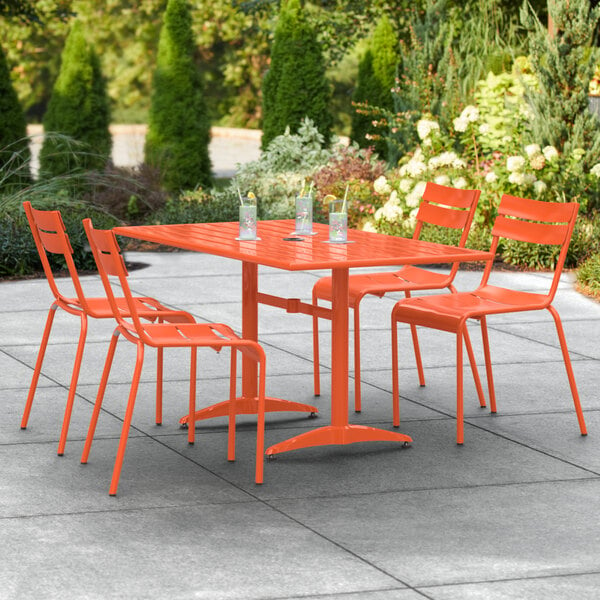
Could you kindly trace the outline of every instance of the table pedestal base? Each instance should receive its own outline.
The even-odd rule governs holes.
[[[347,424],[349,425],[335,426],[331,425],[312,430],[271,446],[265,451],[268,456],[292,450],[323,445],[341,445],[367,441],[390,441],[408,443],[412,442],[412,438],[403,434],[365,426]]]
[[[295,402],[273,397],[265,397],[265,412],[307,412],[313,415],[318,413],[318,408],[306,404]],[[230,401],[226,400],[195,412],[195,421],[206,419],[225,416],[229,416],[229,407]],[[235,414],[257,414],[258,410],[258,398],[249,398],[241,397],[236,399],[235,404]],[[188,414],[178,421],[183,426],[187,426],[188,418]]]

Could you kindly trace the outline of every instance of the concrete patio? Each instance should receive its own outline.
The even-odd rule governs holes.
[[[489,319],[499,413],[495,416],[478,406],[468,370],[465,374],[465,446],[455,445],[455,337],[440,332],[422,331],[421,341],[428,386],[419,388],[408,328],[401,328],[401,430],[415,439],[408,449],[388,442],[324,447],[289,452],[265,463],[265,484],[253,484],[255,428],[252,417],[239,417],[236,463],[226,461],[226,420],[216,419],[198,425],[196,445],[190,447],[177,419],[187,411],[188,353],[178,350],[166,352],[164,425],[154,425],[154,353],[148,351],[118,494],[107,496],[135,355],[133,345],[121,340],[88,465],[79,460],[113,324],[91,321],[66,453],[58,458],[56,450],[78,333],[78,319],[58,312],[27,431],[19,426],[51,295],[45,279],[0,283],[0,370],[4,415],[0,423],[0,555],[0,596],[3,600],[50,599],[199,599],[288,600],[304,598],[335,600],[598,599],[600,588],[600,305],[574,291],[570,273],[563,278],[555,304],[563,319],[589,432],[584,438],[579,431],[551,315],[524,314]],[[239,331],[241,324],[240,264],[217,257],[183,253],[128,253],[128,260],[147,265],[130,273],[133,290],[194,313],[198,320],[227,322]],[[268,394],[318,405],[320,413],[316,421],[295,413],[267,415],[267,446],[329,420],[329,336],[322,335],[323,393],[318,399],[312,395],[311,322],[308,317],[260,307],[260,340],[267,352]],[[391,429],[391,394],[389,316],[395,296],[363,301],[363,412],[351,415],[351,421]],[[208,405],[227,396],[228,353],[199,352],[198,405]],[[290,273],[260,268],[261,291],[310,299],[311,287],[322,272]],[[528,291],[547,289],[548,274],[499,272],[495,279]],[[482,273],[461,270],[456,282],[458,289],[474,288]],[[98,277],[85,276],[88,294],[102,294]],[[479,364],[483,365],[480,337],[475,326],[472,331]]]

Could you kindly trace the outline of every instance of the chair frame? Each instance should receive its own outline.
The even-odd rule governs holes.
[[[501,200],[492,233],[491,253],[495,256],[500,238],[524,242],[561,246],[548,294],[541,294],[517,291],[488,284],[493,266],[493,258],[487,262],[479,287],[473,291],[454,294],[440,294],[426,297],[401,300],[394,307],[391,318],[392,336],[393,424],[399,426],[398,342],[397,322],[420,325],[456,334],[457,384],[457,444],[464,444],[464,434],[462,342],[470,346],[467,322],[470,318],[479,320],[481,328],[491,413],[496,413],[496,403],[487,325],[487,315],[539,310],[549,310],[555,323],[581,435],[588,435],[560,316],[552,304],[557,291],[579,207],[575,202],[568,203],[548,202],[521,198],[505,194]]]
[[[235,461],[236,372],[238,350],[259,365],[256,460],[255,482],[260,485],[263,481],[265,409],[266,356],[261,346],[255,341],[238,337],[228,325],[214,323],[143,323],[140,318],[127,280],[128,273],[113,230],[95,230],[90,219],[85,219],[83,223],[117,325],[112,336],[81,460],[83,464],[87,463],[112,364],[119,335],[136,345],[137,351],[135,366],[109,492],[111,496],[116,495],[143,364],[145,346],[161,349],[167,347],[187,347],[191,350],[188,425],[188,444],[195,444],[195,432],[197,353],[198,347],[209,347],[218,352],[225,346],[231,349],[228,445],[228,461]],[[118,306],[111,282],[111,277],[117,280],[129,308],[129,315],[124,315]]]
[[[60,457],[64,454],[88,328],[88,317],[99,319],[113,318],[113,312],[106,298],[87,297],[84,292],[73,257],[73,252],[60,211],[56,210],[37,210],[27,200],[23,206],[47,281],[55,299],[49,309],[21,422],[21,430],[27,428],[34,398],[56,312],[59,308],[70,314],[78,316],[80,320],[80,331],[57,452]],[[140,314],[143,318],[153,321],[194,321],[193,317],[185,312],[168,309],[153,298],[145,297],[135,297],[135,303]],[[76,297],[68,297],[62,293],[53,273],[48,257],[48,253],[63,255]],[[156,423],[160,425],[162,421],[162,383],[163,359],[162,350],[158,351],[157,360]],[[117,298],[121,310],[126,310],[123,298]]]
[[[361,412],[360,308],[360,303],[366,295],[374,295],[381,298],[388,292],[404,292],[406,298],[410,298],[412,292],[447,288],[453,293],[457,292],[452,283],[460,265],[455,262],[447,275],[435,273],[416,266],[405,266],[395,272],[384,272],[349,275],[349,306],[354,312],[354,366],[355,412]],[[435,225],[455,229],[463,229],[458,245],[461,248],[465,246],[481,192],[477,190],[456,189],[428,181],[417,214],[413,239],[419,239],[425,224]],[[314,392],[316,396],[320,395],[319,337],[318,315],[313,313],[313,350]],[[319,299],[331,301],[331,277],[323,277],[314,285],[312,293],[312,305],[317,307]],[[416,328],[411,325],[411,332],[420,385],[425,386],[425,380]],[[467,345],[475,380],[478,387],[480,405],[485,408],[485,399],[476,368],[474,355],[471,346]]]

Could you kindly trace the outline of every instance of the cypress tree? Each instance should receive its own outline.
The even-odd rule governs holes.
[[[387,141],[378,137],[385,131],[372,125],[373,120],[377,118],[378,113],[377,109],[393,110],[394,106],[392,91],[395,83],[395,79],[398,62],[398,41],[392,26],[387,16],[383,16],[379,21],[371,39],[369,46],[360,62],[357,83],[353,97],[353,103],[365,103],[374,109],[374,114],[358,107],[352,116],[351,140],[356,141],[361,147],[374,146],[381,158],[388,158],[390,154]],[[370,136],[376,136],[375,142],[371,141]]]
[[[531,123],[532,141],[541,145],[551,145],[568,157],[574,150],[580,148],[586,150],[583,159],[585,169],[600,161],[600,123],[595,115],[591,114],[588,107],[589,84],[598,60],[598,52],[594,44],[597,25],[600,18],[600,7],[591,8],[589,0],[570,0],[566,2],[553,0],[548,3],[550,15],[554,24],[555,33],[551,36],[535,15],[524,6],[521,11],[521,21],[530,31],[529,38],[532,68],[539,81],[539,89],[527,94],[534,116]]]
[[[149,117],[149,127],[145,145],[145,159],[147,164],[160,168],[162,186],[168,191],[177,192],[184,189],[193,189],[199,186],[208,186],[212,183],[211,164],[208,149],[210,138],[210,124],[204,94],[203,78],[194,61],[195,44],[192,29],[192,19],[186,0],[168,0],[160,35],[156,69],[153,78],[153,87]]]
[[[92,45],[87,42],[82,24],[75,20],[68,35],[61,58],[61,67],[43,121],[46,136],[40,154],[40,173],[44,176],[56,176],[79,170],[102,170],[110,159],[112,143],[109,127],[110,123],[110,109],[105,80],[102,73],[98,57]],[[74,146],[69,140],[52,134],[61,134],[77,142]]]
[[[262,149],[266,148],[272,139],[284,133],[288,126],[293,134],[297,132],[304,117],[310,118],[323,136],[326,144],[330,142],[333,119],[329,109],[331,90],[325,76],[325,65],[315,31],[303,14],[299,0],[283,0],[271,50],[271,61],[270,68],[263,80],[263,126]]]
[[[11,82],[10,73],[4,52],[0,45],[0,178],[0,185],[4,186],[8,184],[24,184],[30,180],[29,164],[30,154],[26,130],[26,121],[17,96]]]

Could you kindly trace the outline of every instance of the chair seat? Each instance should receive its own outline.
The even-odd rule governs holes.
[[[354,306],[354,302],[365,295],[370,294],[382,297],[388,292],[409,291],[432,289],[441,289],[449,285],[451,278],[448,274],[429,271],[422,268],[411,266],[407,266],[396,272],[381,272],[349,275],[349,294],[350,306]],[[323,277],[317,281],[314,287],[314,292],[317,298],[332,301],[332,277]]]
[[[188,313],[167,308],[153,298],[147,297],[134,297],[133,299],[137,308],[138,315],[143,318],[153,320],[162,317],[165,321],[172,322],[188,322],[193,321],[193,317]],[[106,318],[114,318],[110,304],[107,298],[96,297],[86,298],[88,309],[87,314],[92,317],[101,319]],[[63,298],[59,305],[63,308],[67,307],[83,311],[82,303],[76,298]],[[115,299],[118,306],[125,316],[130,314],[126,299],[121,297]]]
[[[516,291],[499,287],[486,285],[472,292],[464,292],[449,294],[441,294],[411,298],[399,301],[394,308],[394,320],[404,322],[413,325],[419,325],[451,332],[457,332],[465,318],[477,318],[486,315],[522,311],[545,309],[549,301],[547,295]]]

